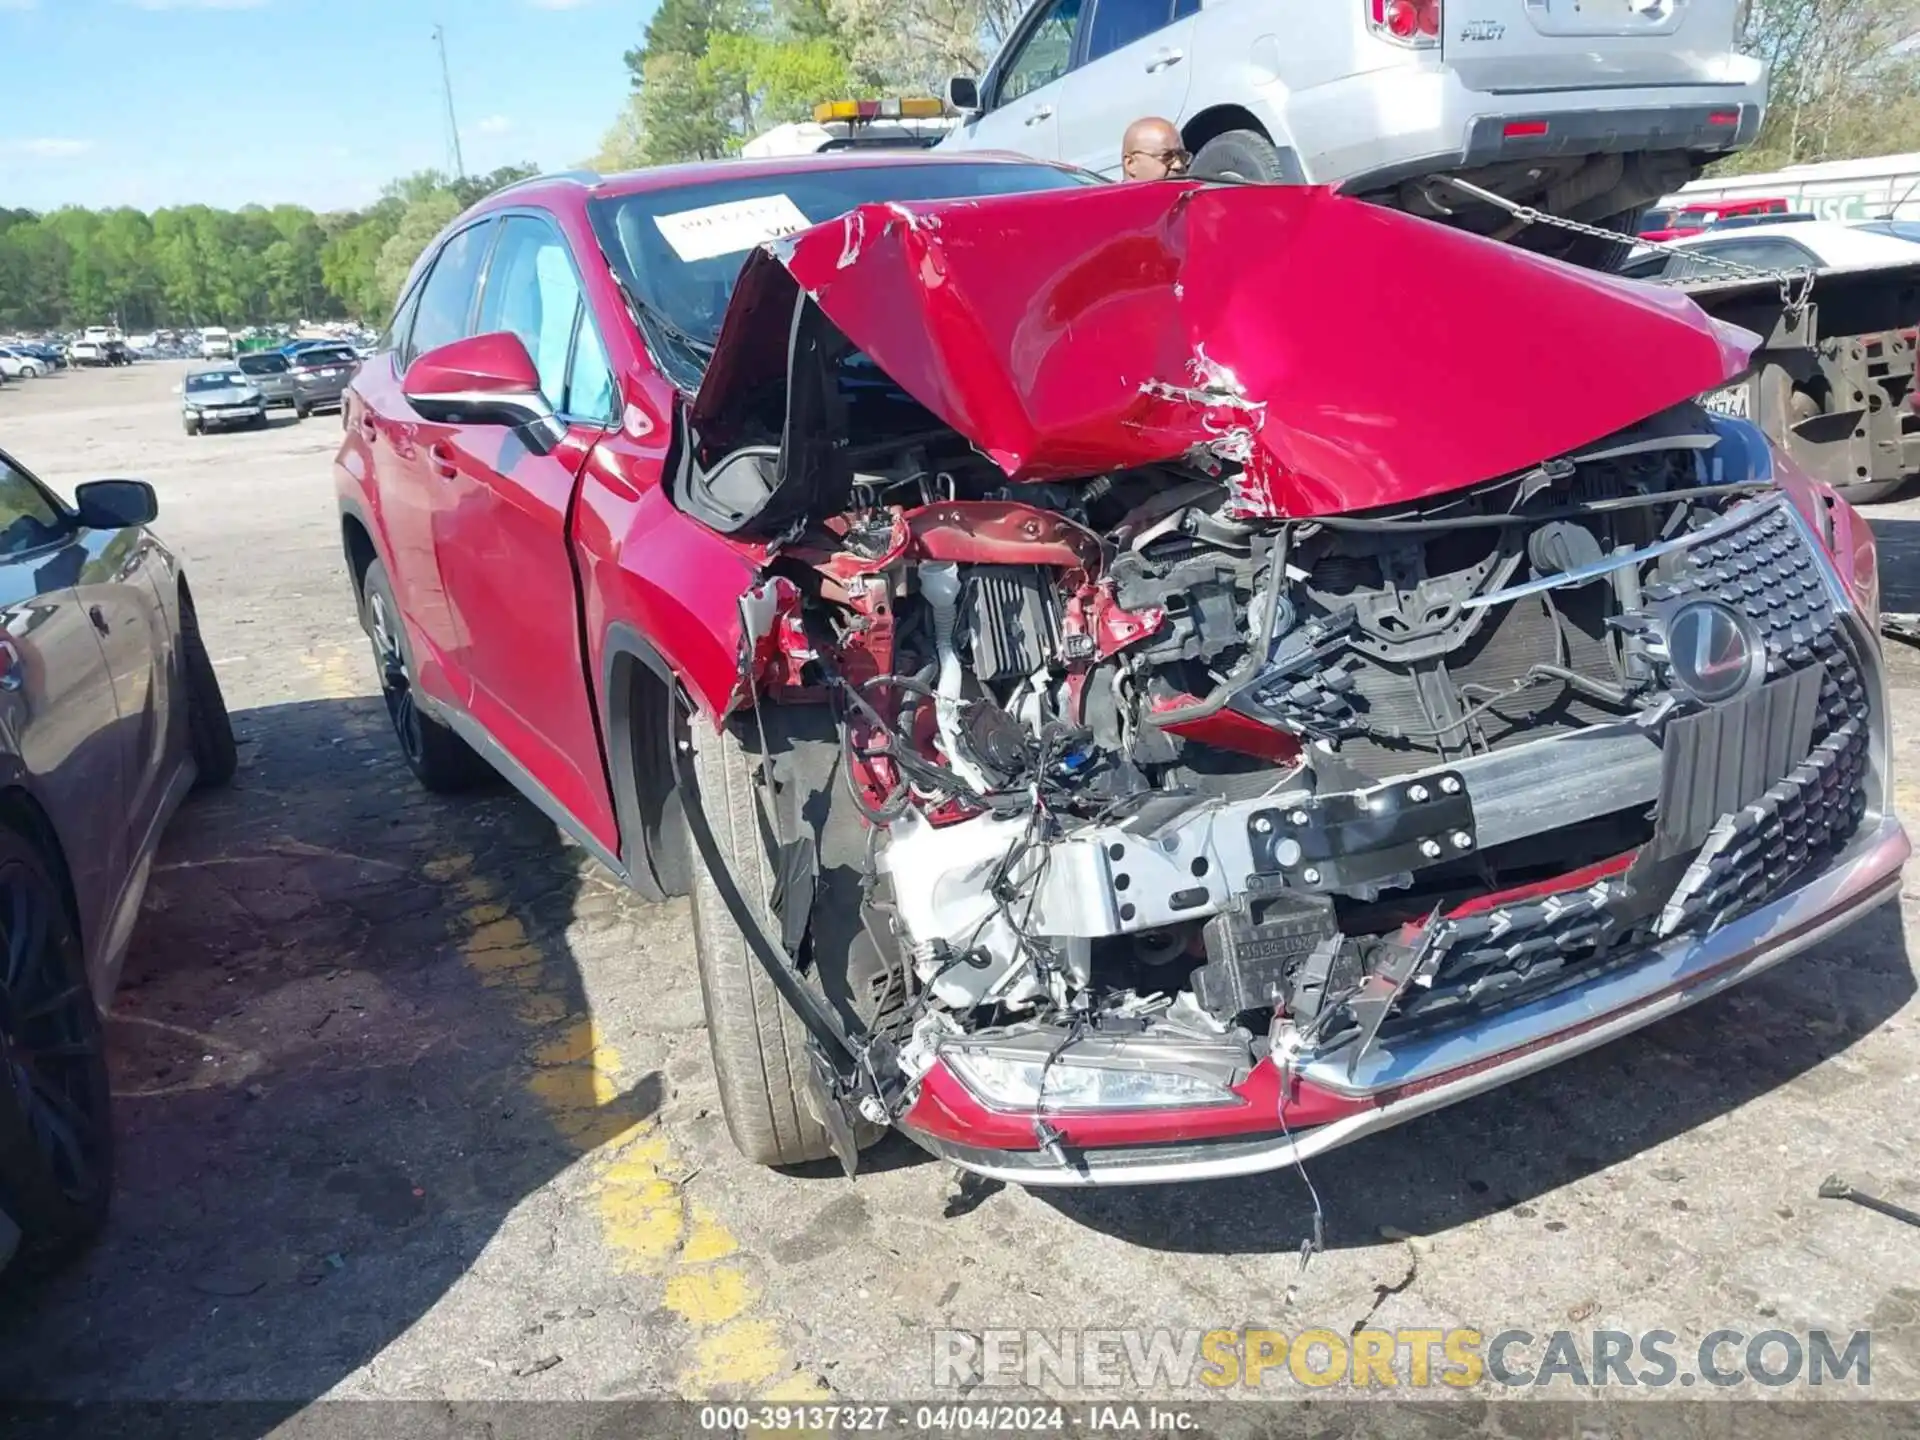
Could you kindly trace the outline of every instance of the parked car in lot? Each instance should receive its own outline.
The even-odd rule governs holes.
[[[20,347],[0,347],[0,373],[10,378],[36,378],[51,371],[54,366]]]
[[[968,118],[942,148],[1007,150],[1118,176],[1122,133],[1135,117],[1159,114],[1177,123],[1197,174],[1256,181],[1321,184],[1485,233],[1512,230],[1509,212],[1436,182],[1453,176],[1526,205],[1631,234],[1642,209],[1755,137],[1766,100],[1766,65],[1735,51],[1736,0],[1588,5],[1511,0],[1345,0],[1303,7],[1244,0],[1035,0],[983,77],[956,79],[948,97]],[[1615,243],[1534,224],[1517,232],[1516,242],[1591,266],[1612,263]]]
[[[232,363],[188,374],[183,384],[182,424],[186,434],[195,435],[235,425],[264,425],[266,417],[266,397],[252,380]]]
[[[74,340],[67,348],[68,357],[71,365],[77,368],[89,368],[110,365],[112,362],[103,343],[84,340]]]
[[[1749,422],[1708,414],[1693,399],[1742,373],[1753,340],[1668,291],[1616,283],[1318,188],[1175,183],[1106,186],[1032,160],[900,151],[685,166],[615,178],[551,177],[499,191],[456,220],[421,256],[379,352],[353,380],[335,472],[349,571],[401,751],[424,786],[451,790],[493,766],[643,896],[687,892],[721,1104],[738,1148],[768,1165],[841,1156],[890,1123],[958,1166],[1032,1185],[1213,1178],[1281,1167],[1582,1052],[1752,976],[1896,895],[1909,845],[1892,808],[1872,535],[1844,499],[1808,479]],[[1381,336],[1422,361],[1419,384],[1380,360]]]
[[[318,409],[338,408],[342,403],[342,397],[360,362],[352,348],[337,342],[306,346],[288,357],[296,418],[303,419]]]
[[[181,565],[147,528],[157,511],[153,488],[132,479],[81,484],[69,506],[4,452],[0,455],[0,950],[0,1237],[12,1237],[27,1265],[55,1260],[100,1228],[112,1193],[113,1144],[102,1015],[111,1000],[162,830],[192,786],[224,784],[236,768],[234,737]]]
[[[297,390],[290,361],[285,354],[273,351],[244,352],[235,359],[236,366],[260,392],[268,409],[281,408],[294,409],[299,415]]]

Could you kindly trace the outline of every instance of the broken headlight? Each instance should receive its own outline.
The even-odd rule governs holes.
[[[1179,1108],[1246,1104],[1245,1099],[1227,1088],[1191,1074],[1078,1063],[1068,1053],[1055,1058],[1005,1055],[959,1045],[943,1049],[941,1058],[977,1097],[995,1108],[1046,1113]]]

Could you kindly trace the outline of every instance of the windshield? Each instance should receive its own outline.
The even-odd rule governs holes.
[[[186,382],[186,389],[190,392],[225,389],[246,384],[244,375],[232,372],[211,372],[189,376]]]
[[[1920,242],[1920,221],[1884,219],[1862,224],[1855,228],[1872,233],[1876,233],[1911,242]]]
[[[328,347],[311,347],[300,351],[291,358],[294,365],[305,368],[355,363],[357,357],[350,348],[332,346]]]
[[[689,339],[711,348],[748,252],[764,241],[827,221],[861,204],[901,200],[942,200],[1068,188],[1101,182],[1089,175],[1036,164],[1000,162],[913,162],[904,158],[900,165],[809,169],[780,174],[762,174],[595,200],[590,207],[595,231],[618,276],[637,299]]]

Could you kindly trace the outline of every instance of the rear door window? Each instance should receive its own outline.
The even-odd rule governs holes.
[[[476,285],[495,225],[489,218],[455,235],[444,245],[424,283],[403,357],[403,365],[425,352],[466,337]]]

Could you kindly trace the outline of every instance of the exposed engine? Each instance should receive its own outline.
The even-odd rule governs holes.
[[[1500,1001],[1692,924],[1714,923],[1775,890],[1849,834],[1864,808],[1863,688],[1803,518],[1766,480],[1758,435],[1686,405],[1576,455],[1400,510],[1293,520],[1246,514],[1230,462],[1203,452],[1180,464],[1016,488],[972,452],[917,442],[854,474],[845,511],[781,536],[770,582],[756,599],[755,693],[772,703],[827,700],[838,714],[843,775],[817,782],[851,798],[868,827],[865,928],[902,966],[888,1013],[910,1070],[945,1036],[1190,1036],[1256,1057],[1285,1034],[1326,1045]],[[1662,750],[1679,745],[1717,756],[1678,794]]]

